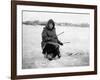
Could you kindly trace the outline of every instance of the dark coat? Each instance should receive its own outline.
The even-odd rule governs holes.
[[[59,44],[63,44],[58,40],[58,38],[56,34],[55,24],[53,20],[51,18],[47,23],[47,24],[44,28],[42,32],[42,39],[41,46],[43,50],[45,46],[48,42],[49,43],[52,44],[56,46]],[[51,29],[49,29],[49,23],[52,23],[53,24],[53,28]]]

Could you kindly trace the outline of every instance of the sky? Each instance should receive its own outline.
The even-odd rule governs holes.
[[[32,10],[34,11],[24,11],[22,12],[23,20],[24,21],[32,21],[36,20],[43,21],[49,21],[47,20],[52,19],[56,22],[63,22],[76,23],[90,23],[90,14],[86,13],[87,14],[81,13],[71,13],[73,12],[67,13],[68,12],[63,13],[57,12],[50,12],[42,11],[44,12],[36,11]]]

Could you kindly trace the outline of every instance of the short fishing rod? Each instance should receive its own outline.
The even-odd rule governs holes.
[[[72,42],[63,42],[63,44],[70,43]]]
[[[57,35],[58,36],[64,33],[64,31],[60,33]]]

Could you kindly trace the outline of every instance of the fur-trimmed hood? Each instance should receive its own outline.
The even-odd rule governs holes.
[[[55,23],[51,18],[47,23],[45,28],[49,29],[49,24],[52,23],[53,24],[53,28],[51,29],[55,29]]]

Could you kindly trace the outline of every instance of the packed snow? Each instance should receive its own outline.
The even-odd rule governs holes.
[[[23,37],[22,41],[23,43],[22,47],[23,51],[22,56],[22,68],[24,69],[41,68],[62,67],[66,67],[83,66],[89,66],[89,49],[90,45],[89,43],[90,39],[89,34],[90,36],[89,27],[81,28],[83,27],[79,27],[63,26],[56,26],[56,33],[58,34],[64,31],[64,33],[58,36],[59,40],[63,42],[69,42],[71,43],[67,43],[62,46],[60,46],[61,58],[59,59],[57,58],[51,61],[47,60],[42,53],[41,46],[41,34],[44,26],[35,25],[37,26],[29,25],[24,25],[23,23],[23,31],[22,33]]]

